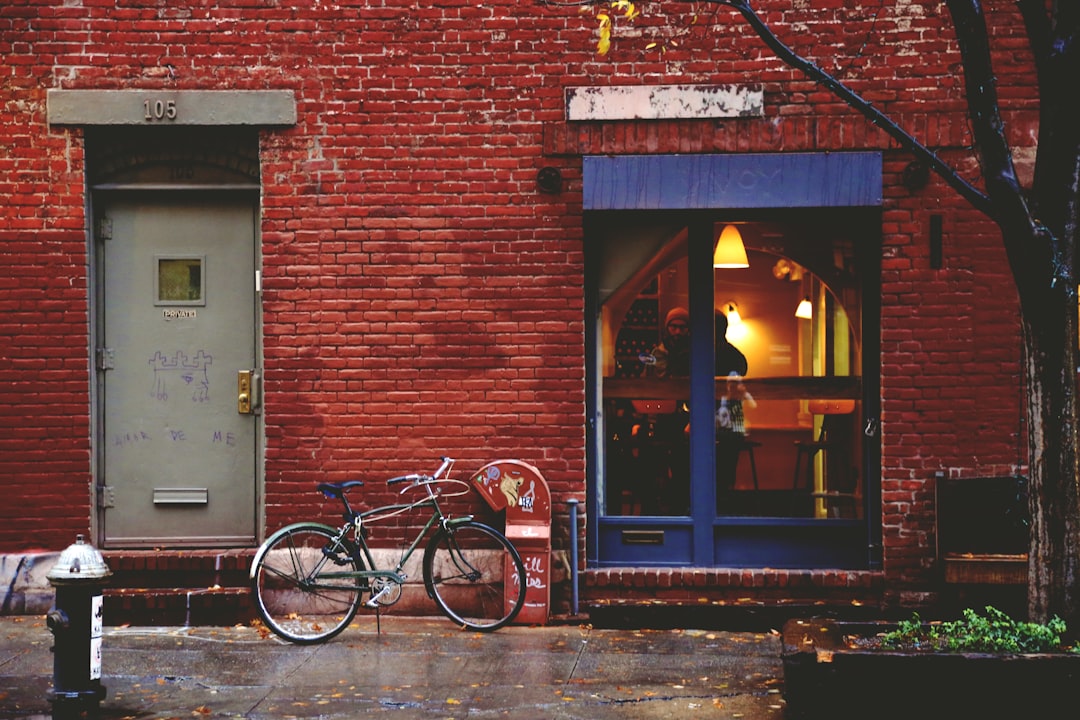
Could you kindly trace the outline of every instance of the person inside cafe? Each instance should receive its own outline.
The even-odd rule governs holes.
[[[756,402],[743,383],[743,378],[749,369],[745,355],[727,340],[728,319],[723,312],[715,312],[715,374],[721,395],[717,402],[716,419],[716,471],[718,492],[734,489],[739,452],[745,440],[746,430],[744,410],[756,407]]]
[[[646,368],[648,376],[661,378],[689,376],[690,345],[689,313],[685,308],[676,306],[667,313],[660,343],[654,347],[651,353],[652,360]]]
[[[676,400],[671,411],[660,414],[652,425],[652,448],[658,460],[661,514],[683,514],[689,511],[689,408],[687,400]],[[690,362],[690,341],[689,312],[685,307],[675,306],[666,315],[660,341],[647,357],[646,376],[664,379],[688,378]]]

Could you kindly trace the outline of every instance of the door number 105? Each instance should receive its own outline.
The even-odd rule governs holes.
[[[154,122],[168,120],[175,120],[178,114],[176,100],[152,100],[148,99],[143,101],[144,109],[144,119],[148,122]]]

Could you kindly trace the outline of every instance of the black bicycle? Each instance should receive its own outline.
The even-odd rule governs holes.
[[[440,508],[440,499],[466,494],[472,486],[449,477],[454,461],[445,457],[434,475],[410,474],[387,479],[389,485],[408,483],[401,494],[417,489],[423,496],[413,502],[386,505],[360,512],[351,509],[347,494],[365,483],[359,480],[317,484],[317,491],[342,502],[344,523],[337,528],[317,522],[301,522],[279,529],[264,542],[255,555],[250,573],[258,610],[265,624],[279,636],[294,643],[309,644],[329,640],[347,627],[362,605],[373,610],[392,605],[400,599],[406,578],[403,568],[425,537],[430,536],[421,561],[425,589],[443,614],[462,627],[480,631],[494,631],[513,621],[523,606],[527,586],[525,568],[518,552],[502,532],[469,516],[451,517]],[[410,544],[404,545],[401,557],[393,568],[379,569],[366,540],[368,525],[419,508],[427,508],[431,516]]]

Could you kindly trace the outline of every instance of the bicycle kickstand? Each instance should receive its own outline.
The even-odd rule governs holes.
[[[381,605],[379,600],[390,592],[391,586],[387,585],[372,596],[364,605],[370,609],[374,609],[376,613],[376,618],[377,634],[381,634]]]

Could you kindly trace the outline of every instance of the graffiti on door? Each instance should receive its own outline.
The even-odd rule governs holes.
[[[184,351],[176,351],[170,358],[158,350],[148,362],[153,369],[153,384],[150,396],[160,402],[168,402],[173,387],[179,387],[181,393],[189,394],[191,402],[198,403],[207,402],[210,398],[210,387],[208,369],[214,359],[203,350],[198,350],[192,360]]]

